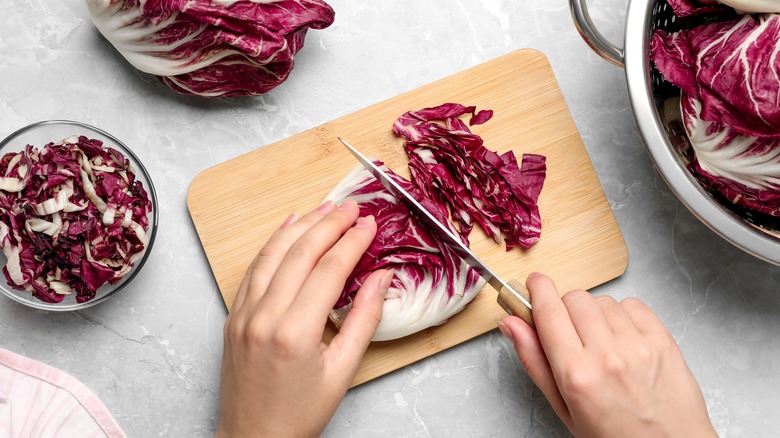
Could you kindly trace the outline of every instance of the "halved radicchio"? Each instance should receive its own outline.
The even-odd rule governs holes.
[[[411,213],[404,203],[391,194],[362,166],[358,166],[339,183],[326,198],[338,203],[350,197],[358,203],[361,217],[374,215],[377,225],[377,235],[350,275],[340,298],[331,314],[331,319],[339,326],[351,308],[352,300],[365,279],[373,272],[380,269],[389,269],[395,274],[384,302],[383,316],[373,340],[378,341],[400,338],[432,326],[441,324],[464,308],[475,297],[484,284],[484,280],[450,248],[439,240]],[[430,212],[457,234],[448,219],[446,209],[423,196],[415,186],[384,167],[387,172],[408,192],[414,196]]]
[[[512,152],[499,155],[485,148],[480,137],[472,133],[457,117],[471,114],[471,124],[484,123],[492,117],[492,111],[475,112],[475,108],[456,104],[445,104],[438,107],[409,112],[399,118],[392,129],[409,140],[404,144],[409,157],[413,183],[385,169],[400,185],[467,245],[469,232],[476,220],[497,242],[504,232],[508,250],[518,244],[527,247],[538,241],[541,225],[537,201],[546,173],[545,156],[525,154],[520,168]],[[369,274],[379,269],[389,269],[395,274],[384,303],[384,314],[373,340],[396,339],[445,322],[474,299],[485,281],[448,246],[440,241],[411,213],[404,203],[388,192],[368,171],[358,165],[326,198],[338,203],[350,197],[358,203],[361,216],[374,215],[378,229],[377,235],[348,279],[341,296],[331,313],[331,319],[339,326],[350,310],[353,298]],[[458,228],[449,221],[451,213],[459,224]]]

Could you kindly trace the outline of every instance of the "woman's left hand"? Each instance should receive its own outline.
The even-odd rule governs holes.
[[[350,385],[382,315],[383,298],[392,278],[390,271],[377,271],[365,281],[354,300],[352,308],[338,333],[328,345],[321,341],[331,308],[337,300],[350,273],[375,236],[376,224],[372,217],[358,219],[358,208],[352,200],[337,206],[329,202],[299,219],[293,214],[272,236],[250,266],[240,286],[225,326],[220,396],[220,417],[217,436],[244,437],[318,436],[324,429]]]

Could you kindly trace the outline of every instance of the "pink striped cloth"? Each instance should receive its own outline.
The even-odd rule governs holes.
[[[122,437],[126,436],[110,413],[96,395],[74,377],[47,365],[0,348],[0,438],[23,438],[71,437],[86,438],[109,437]]]

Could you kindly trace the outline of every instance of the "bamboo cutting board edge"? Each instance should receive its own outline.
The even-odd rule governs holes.
[[[509,54],[363,109],[207,169],[197,175],[190,186],[187,197],[188,208],[227,306],[231,305],[233,291],[250,260],[248,255],[241,255],[241,270],[225,261],[247,247],[246,238],[236,239],[228,227],[220,227],[220,220],[241,218],[262,213],[263,202],[258,202],[233,213],[208,207],[230,205],[210,183],[228,174],[243,185],[265,158],[277,159],[280,165],[262,168],[271,173],[283,171],[290,162],[303,161],[303,165],[314,165],[313,172],[304,176],[293,192],[284,199],[284,213],[278,212],[272,224],[256,224],[267,234],[280,223],[289,212],[315,206],[328,191],[314,184],[319,177],[326,181],[338,181],[354,164],[347,152],[334,142],[336,135],[357,131],[347,139],[363,148],[367,144],[392,168],[403,175],[405,159],[397,153],[402,141],[389,132],[392,121],[405,110],[444,102],[434,98],[442,88],[450,100],[497,110],[494,119],[478,129],[488,145],[502,144],[517,136],[501,119],[505,114],[510,121],[527,119],[521,134],[523,149],[515,152],[552,152],[548,157],[551,168],[540,199],[543,221],[543,235],[537,247],[527,252],[500,253],[489,249],[487,256],[479,250],[496,246],[482,234],[474,244],[474,249],[492,266],[514,256],[516,260],[530,260],[533,270],[551,273],[563,290],[576,287],[589,288],[621,276],[627,266],[627,248],[580,137],[546,58],[539,51],[524,49]],[[465,310],[446,323],[400,340],[372,344],[354,381],[353,386],[389,372],[494,329],[496,320],[505,314],[495,303],[495,292],[485,288]],[[585,230],[604,241],[594,243],[593,255],[575,245],[579,240],[553,231],[572,227]],[[561,196],[572,197],[576,194],[589,209],[569,215],[545,215],[546,211],[553,211]],[[575,262],[555,263],[563,247],[580,257],[592,255],[593,261],[584,267]],[[481,79],[485,72],[500,67],[516,72],[516,76],[504,72],[488,83]],[[583,181],[574,185],[553,169],[558,165]],[[251,200],[256,187],[240,185],[247,192],[232,195]],[[552,150],[547,137],[554,138],[569,149]],[[295,147],[306,146],[316,142],[313,158]],[[542,107],[524,112],[531,99],[539,100]],[[532,270],[526,268],[513,274],[521,278]],[[311,190],[322,192],[321,196],[311,196]],[[457,100],[459,96],[468,96],[467,101]]]

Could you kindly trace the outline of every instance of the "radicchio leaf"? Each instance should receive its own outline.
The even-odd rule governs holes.
[[[780,44],[780,15],[747,15],[735,20],[711,23],[675,33],[668,33],[659,29],[654,35],[651,44],[651,58],[664,77],[689,95],[702,103],[701,119],[718,123],[744,135],[780,139]]]
[[[776,0],[667,0],[675,15],[680,18],[697,15],[721,13],[726,12],[743,14],[754,13],[780,13],[780,2]]]
[[[772,216],[780,216],[780,140],[742,135],[727,127],[715,122],[708,122],[701,119],[702,104],[688,95],[683,95],[682,110],[685,126],[695,152],[696,159],[689,166],[706,188],[717,192],[734,204]]]
[[[729,9],[723,5],[718,4],[715,0],[668,0],[668,4],[672,7],[674,14],[679,17],[683,17],[701,14],[722,12]]]

